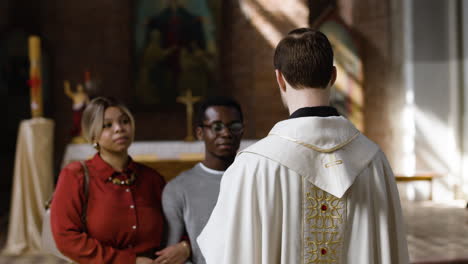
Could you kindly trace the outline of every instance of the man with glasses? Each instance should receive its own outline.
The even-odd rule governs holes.
[[[191,245],[191,263],[206,263],[197,244],[196,239],[205,225],[217,201],[221,178],[224,172],[233,162],[240,144],[243,133],[243,117],[240,105],[232,99],[223,97],[215,97],[202,102],[198,111],[196,133],[197,138],[204,141],[205,147],[205,159],[189,170],[182,173],[166,185],[163,194],[163,207],[169,226],[168,245],[177,244],[184,235],[188,235]]]
[[[326,36],[321,32],[306,28],[301,28],[292,31],[280,41],[275,51],[274,60],[275,73],[281,96],[290,114],[289,119],[277,123],[266,137],[238,154],[235,161],[223,175],[218,200],[209,220],[197,240],[207,264],[285,264],[308,263],[375,264],[408,264],[408,253],[402,213],[394,175],[384,154],[377,145],[367,138],[334,108],[329,105],[330,93],[337,74],[333,62],[333,50]]]

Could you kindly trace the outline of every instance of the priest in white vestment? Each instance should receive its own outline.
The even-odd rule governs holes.
[[[267,137],[239,153],[235,161],[223,176],[218,200],[209,220],[197,241],[208,264],[287,264],[302,263],[405,264],[409,262],[406,236],[395,178],[384,154],[377,145],[364,136],[345,118],[340,116],[333,107],[328,106],[330,89],[336,78],[336,69],[333,65],[333,52],[327,37],[320,32],[304,28],[291,31],[277,46],[274,61],[277,79],[283,100],[291,115],[289,119],[276,124]]]

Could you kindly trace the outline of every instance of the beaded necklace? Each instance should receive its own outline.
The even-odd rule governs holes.
[[[115,176],[110,176],[108,179],[108,181],[116,185],[124,185],[128,186],[132,185],[135,181],[136,180],[136,176],[134,172],[132,172],[130,176],[130,177],[125,180],[122,180],[118,178],[115,178]]]

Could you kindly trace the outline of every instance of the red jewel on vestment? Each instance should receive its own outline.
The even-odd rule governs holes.
[[[322,205],[321,208],[322,211],[326,211],[327,210],[327,206],[326,205]]]
[[[327,250],[324,248],[321,249],[321,254],[323,255],[327,254]]]

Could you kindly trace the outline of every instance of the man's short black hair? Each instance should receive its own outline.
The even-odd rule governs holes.
[[[290,31],[287,36],[280,41],[276,48],[274,56],[274,67],[281,72],[288,83],[292,86],[299,89],[304,87],[325,88],[331,79],[333,71],[333,51],[330,42],[322,32],[308,28],[300,28]]]
[[[224,106],[233,108],[237,110],[239,114],[240,121],[243,122],[243,116],[240,104],[232,98],[228,97],[220,96],[215,96],[217,97],[212,97],[208,98],[201,102],[198,108],[197,116],[196,121],[197,119],[197,126],[203,126],[203,121],[207,119],[206,118],[205,113],[208,108],[214,106]]]

